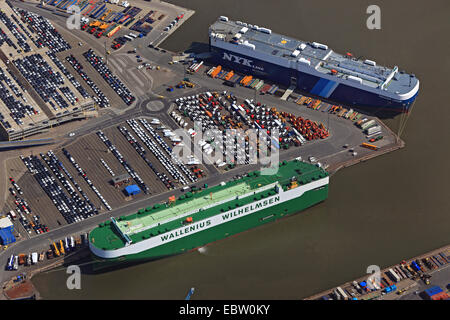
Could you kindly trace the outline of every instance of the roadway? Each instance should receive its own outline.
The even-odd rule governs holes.
[[[67,140],[63,146],[72,142],[80,136],[120,123],[130,118],[143,117],[158,117],[165,123],[174,124],[167,112],[173,99],[183,96],[211,90],[221,91],[231,89],[222,85],[220,80],[212,80],[204,75],[197,74],[188,76],[197,86],[193,89],[177,89],[171,93],[166,92],[167,83],[177,84],[185,75],[185,66],[179,64],[167,65],[172,56],[147,47],[145,38],[136,41],[137,54],[154,64],[164,65],[169,75],[169,82],[157,80],[153,77],[146,76],[148,82],[143,84],[144,94],[137,94],[138,98],[132,106],[128,107],[122,106],[122,110],[102,110],[102,116],[90,120],[84,125],[74,130],[75,136]],[[327,163],[347,161],[352,158],[349,152],[342,148],[344,144],[354,147],[358,146],[364,138],[361,130],[352,125],[350,121],[307,108],[288,101],[283,101],[273,96],[257,96],[258,101],[275,107],[279,110],[297,113],[301,112],[303,117],[322,122],[330,128],[331,136],[325,140],[318,140],[312,141],[298,148],[294,147],[280,153],[280,161],[292,159],[301,156],[305,159],[312,155],[320,160],[325,158]],[[169,196],[182,194],[179,190],[173,190],[145,198],[122,206],[111,211],[90,218],[78,223],[62,226],[47,233],[34,236],[16,243],[0,253],[0,265],[6,265],[8,257],[12,254],[24,253],[48,249],[50,241],[58,240],[67,236],[89,231],[101,222],[110,218],[133,213],[143,207],[166,201]],[[110,68],[122,78],[126,72],[141,73],[136,69],[137,64],[127,57],[126,50],[132,49],[130,44],[108,56]],[[236,175],[259,169],[260,165],[239,166],[233,170],[222,173],[215,169],[211,169],[207,178],[201,181],[198,185],[206,183],[212,186],[231,179]],[[53,15],[49,11],[38,8],[33,4],[13,1],[14,5],[37,13],[49,19],[61,28],[65,28],[65,18]],[[71,34],[76,38],[83,41],[98,52],[104,52],[104,45],[91,35],[75,29]],[[238,86],[232,89],[235,95],[241,97],[256,97],[254,90]],[[153,110],[147,107],[148,102],[161,101],[163,106],[161,110]],[[14,276],[17,272],[1,272],[0,280],[4,281]],[[132,74],[124,76],[124,80],[128,85],[133,84]],[[358,150],[359,156],[370,154],[369,150],[362,149]],[[134,80],[134,84],[129,88],[135,92],[138,86]]]

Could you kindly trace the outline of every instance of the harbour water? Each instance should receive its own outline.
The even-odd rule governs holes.
[[[325,43],[339,53],[352,52],[356,57],[363,56],[382,65],[397,66],[416,75],[421,82],[421,90],[401,138],[407,143],[403,149],[340,171],[331,178],[329,200],[302,213],[210,245],[199,251],[97,275],[81,275],[81,290],[68,290],[66,286],[67,275],[64,270],[40,274],[32,280],[43,298],[54,299],[184,299],[188,288],[195,287],[194,299],[294,299],[303,298],[365,274],[369,265],[387,266],[450,243],[450,208],[448,180],[450,173],[447,163],[450,153],[448,146],[450,113],[449,102],[450,46],[446,36],[450,33],[449,11],[450,2],[443,0],[424,1],[418,0],[381,2],[381,30],[368,30],[366,26],[366,9],[373,1],[360,0],[330,1],[249,0],[239,1],[171,0],[170,2],[195,10],[195,14],[161,46],[174,51],[184,51],[194,42],[207,43],[207,27],[220,15],[270,28],[276,32],[304,40]],[[400,117],[385,121],[395,131],[399,129]]]

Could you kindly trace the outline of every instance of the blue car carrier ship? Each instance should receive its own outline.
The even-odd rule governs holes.
[[[349,53],[342,55],[335,52],[326,45],[315,42],[305,42],[271,32],[272,30],[238,21],[232,21],[222,15],[209,29],[209,43],[214,62],[242,73],[250,74],[279,83],[288,87],[292,86],[303,92],[348,106],[376,108],[398,112],[407,112],[417,97],[419,89],[419,80],[413,75],[400,70],[397,66],[390,68],[377,65],[375,61],[369,60],[358,60]]]

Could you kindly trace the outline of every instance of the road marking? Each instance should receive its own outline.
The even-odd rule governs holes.
[[[144,81],[141,80],[143,79],[141,79],[135,74],[135,70],[127,70],[127,72],[139,83],[137,83],[139,87],[144,88],[145,86],[145,85]]]
[[[121,67],[126,67],[126,63],[122,60],[121,59],[118,59],[115,61],[119,63],[123,66]]]
[[[109,58],[109,62],[110,62],[118,69],[120,73],[123,71],[122,67],[119,66],[116,60],[110,59]]]

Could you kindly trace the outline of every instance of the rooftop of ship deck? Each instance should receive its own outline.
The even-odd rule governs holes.
[[[271,34],[264,33],[253,29],[247,25],[248,31],[241,36],[240,40],[246,40],[255,45],[255,50],[261,52],[290,61],[296,61],[303,58],[311,61],[311,66],[316,67],[319,72],[331,74],[332,67],[338,67],[338,64],[350,64],[358,68],[353,75],[359,77],[365,74],[374,74],[375,78],[379,77],[379,81],[372,81],[369,79],[362,79],[363,84],[376,89],[380,84],[384,82],[394,69],[378,65],[373,66],[366,64],[362,61],[347,57],[335,52],[329,48],[326,50],[313,47],[310,42],[301,41],[290,37],[271,32]],[[388,82],[385,90],[399,94],[410,92],[416,86],[418,79],[402,71],[396,74],[395,78]],[[226,22],[219,19],[211,25],[210,29],[217,33],[221,33],[226,35],[225,41],[229,42],[244,26],[230,20]],[[302,43],[306,44],[306,48],[299,53],[296,57],[291,56],[292,52],[298,48]],[[350,69],[343,72],[338,72],[335,76],[342,77],[353,74]],[[319,64],[321,61],[330,66],[330,68]]]
[[[241,183],[215,192],[212,195],[208,194],[196,198],[192,198],[188,201],[177,204],[170,205],[165,209],[156,213],[143,216],[139,216],[132,220],[120,221],[117,223],[121,231],[128,234],[137,233],[139,229],[154,225],[168,220],[169,219],[178,217],[178,216],[204,208],[212,206],[222,201],[246,194],[252,190],[250,186],[246,183]]]
[[[244,177],[238,180],[227,182],[225,186],[219,185],[207,188],[198,193],[194,193],[189,199],[178,200],[175,204],[167,207],[162,204],[157,208],[153,208],[148,212],[144,209],[140,210],[142,214],[136,213],[122,217],[118,219],[117,224],[123,233],[127,233],[127,228],[133,226],[139,226],[139,228],[145,228],[145,230],[134,234],[130,233],[128,234],[133,241],[137,239],[142,240],[142,235],[149,233],[156,227],[164,229],[164,225],[167,221],[181,219],[185,214],[208,206],[215,207],[221,201],[234,198],[238,195],[243,195],[256,188],[266,186],[278,181],[285,182],[295,175],[299,177],[300,184],[309,182],[312,178],[316,179],[327,175],[326,171],[311,164],[298,161],[291,161],[279,167],[278,173],[271,175],[261,175],[258,170],[255,177],[252,172],[250,177]],[[96,247],[108,250],[120,248],[125,246],[125,241],[113,225],[109,219],[90,232],[90,237],[91,241]],[[212,201],[209,194],[212,193]],[[161,226],[157,225],[161,222]]]

